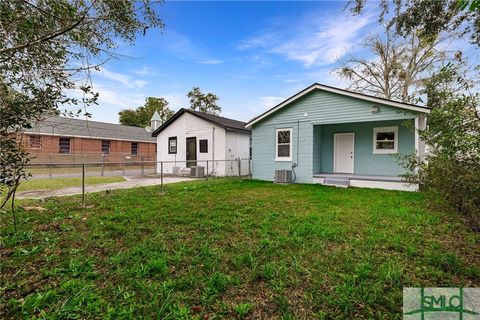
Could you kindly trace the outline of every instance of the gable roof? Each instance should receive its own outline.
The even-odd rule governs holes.
[[[321,90],[346,96],[357,98],[363,100],[399,108],[419,112],[426,113],[430,113],[430,108],[425,107],[391,100],[360,93],[354,92],[347,90],[325,85],[317,83],[315,83],[310,86],[306,88],[292,96],[270,109],[258,116],[249,121],[246,125],[246,127],[250,127],[257,122],[265,118],[284,107],[306,95],[311,92],[315,90]]]
[[[178,111],[170,118],[152,133],[152,136],[155,137],[162,131],[175,121],[178,118],[185,113],[188,113],[209,122],[226,129],[227,130],[241,131],[245,132],[249,132],[252,130],[245,127],[246,123],[241,121],[209,114],[182,108]]]
[[[70,137],[77,137],[103,139],[128,141],[149,142],[155,142],[156,140],[143,128],[118,124],[108,123],[81,119],[56,116],[45,118],[45,119],[34,124],[31,129],[25,130],[28,133],[43,135],[52,135]]]

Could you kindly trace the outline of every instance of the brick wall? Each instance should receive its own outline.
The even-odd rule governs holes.
[[[27,134],[24,139],[24,143],[29,153],[36,158],[31,161],[34,163],[47,163],[51,162],[58,163],[79,163],[83,161],[90,162],[117,162],[143,160],[152,161],[156,159],[155,155],[156,151],[156,143],[138,142],[138,155],[131,155],[131,141],[124,141],[110,140],[110,153],[103,155],[102,150],[102,139],[70,137],[70,154],[59,154],[59,141],[60,137],[56,136],[51,136],[41,135],[41,146],[39,149],[31,148],[30,143],[31,135]]]

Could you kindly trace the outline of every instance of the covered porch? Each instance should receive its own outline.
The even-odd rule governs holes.
[[[313,182],[328,185],[343,187],[366,187],[399,190],[415,191],[419,188],[413,185],[409,185],[403,182],[401,176],[406,172],[400,162],[399,156],[415,153],[417,149],[416,141],[417,137],[415,128],[417,124],[415,119],[396,120],[327,124],[314,124],[313,129]]]

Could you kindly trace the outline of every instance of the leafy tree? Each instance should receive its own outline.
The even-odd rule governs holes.
[[[419,32],[415,32],[405,37],[396,35],[391,28],[387,27],[384,36],[377,35],[369,38],[363,43],[363,47],[367,49],[369,53],[373,54],[373,58],[368,59],[351,55],[347,58],[340,61],[340,66],[335,72],[350,82],[349,89],[359,92],[410,103],[417,97],[424,81],[434,69],[447,60],[449,53],[444,50],[438,49],[439,45],[444,39],[438,36],[426,37],[419,36]]]
[[[380,21],[384,21],[390,12],[395,12],[394,17],[390,20],[390,24],[394,25],[398,33],[402,35],[407,35],[416,30],[421,30],[421,37],[435,36],[443,31],[449,32],[456,31],[460,31],[460,36],[468,36],[471,43],[480,46],[480,0],[397,0],[393,1],[385,0],[381,0],[378,2],[380,9]],[[367,0],[351,0],[348,6],[354,15],[363,12]]]
[[[31,1],[5,0],[0,2],[0,41],[3,45],[0,49],[0,143],[1,147],[0,162],[0,180],[1,194],[6,196],[0,204],[4,206],[9,197],[13,196],[21,178],[26,176],[25,167],[28,163],[28,156],[21,143],[21,137],[24,130],[43,117],[53,113],[71,115],[83,113],[88,114],[84,108],[89,105],[95,104],[98,96],[93,89],[89,72],[111,58],[120,41],[132,44],[138,34],[145,33],[149,27],[163,28],[163,24],[158,15],[156,5],[150,0],[137,1],[133,0],[93,0],[89,1],[69,0],[43,0]]]
[[[429,151],[424,159],[414,154],[403,159],[406,167],[410,169],[410,173],[406,175],[407,181],[419,184],[428,193],[446,201],[467,217],[474,229],[480,232],[480,120],[477,115],[476,107],[480,105],[480,93],[472,93],[473,82],[465,79],[459,67],[448,64],[432,77],[428,82],[423,92],[428,98],[427,106],[431,107],[432,111],[429,115],[427,129],[420,132],[421,137],[428,146]]]
[[[124,109],[119,112],[119,122],[125,125],[141,127],[146,127],[150,125],[150,120],[156,110],[160,115],[162,123],[169,119],[174,113],[168,106],[168,101],[163,98],[148,97],[145,101],[145,104],[135,109]]]
[[[190,109],[196,111],[216,115],[220,114],[222,110],[220,106],[216,104],[219,98],[215,94],[211,93],[203,94],[199,87],[195,87],[190,90],[187,95],[190,101]]]

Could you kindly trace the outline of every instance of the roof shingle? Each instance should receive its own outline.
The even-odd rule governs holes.
[[[47,134],[67,136],[77,136],[101,139],[106,139],[132,141],[154,142],[157,140],[151,136],[151,133],[142,128],[131,126],[79,119],[55,116],[53,117],[49,117],[33,125],[32,129],[27,130],[28,133]]]
[[[204,120],[208,121],[226,129],[234,130],[238,130],[248,132],[252,130],[245,127],[246,123],[244,122],[232,119],[200,112],[186,109],[182,108],[169,119],[161,126],[152,133],[152,136],[156,137],[157,135],[172,123],[180,116],[184,113],[189,113],[198,117]]]

